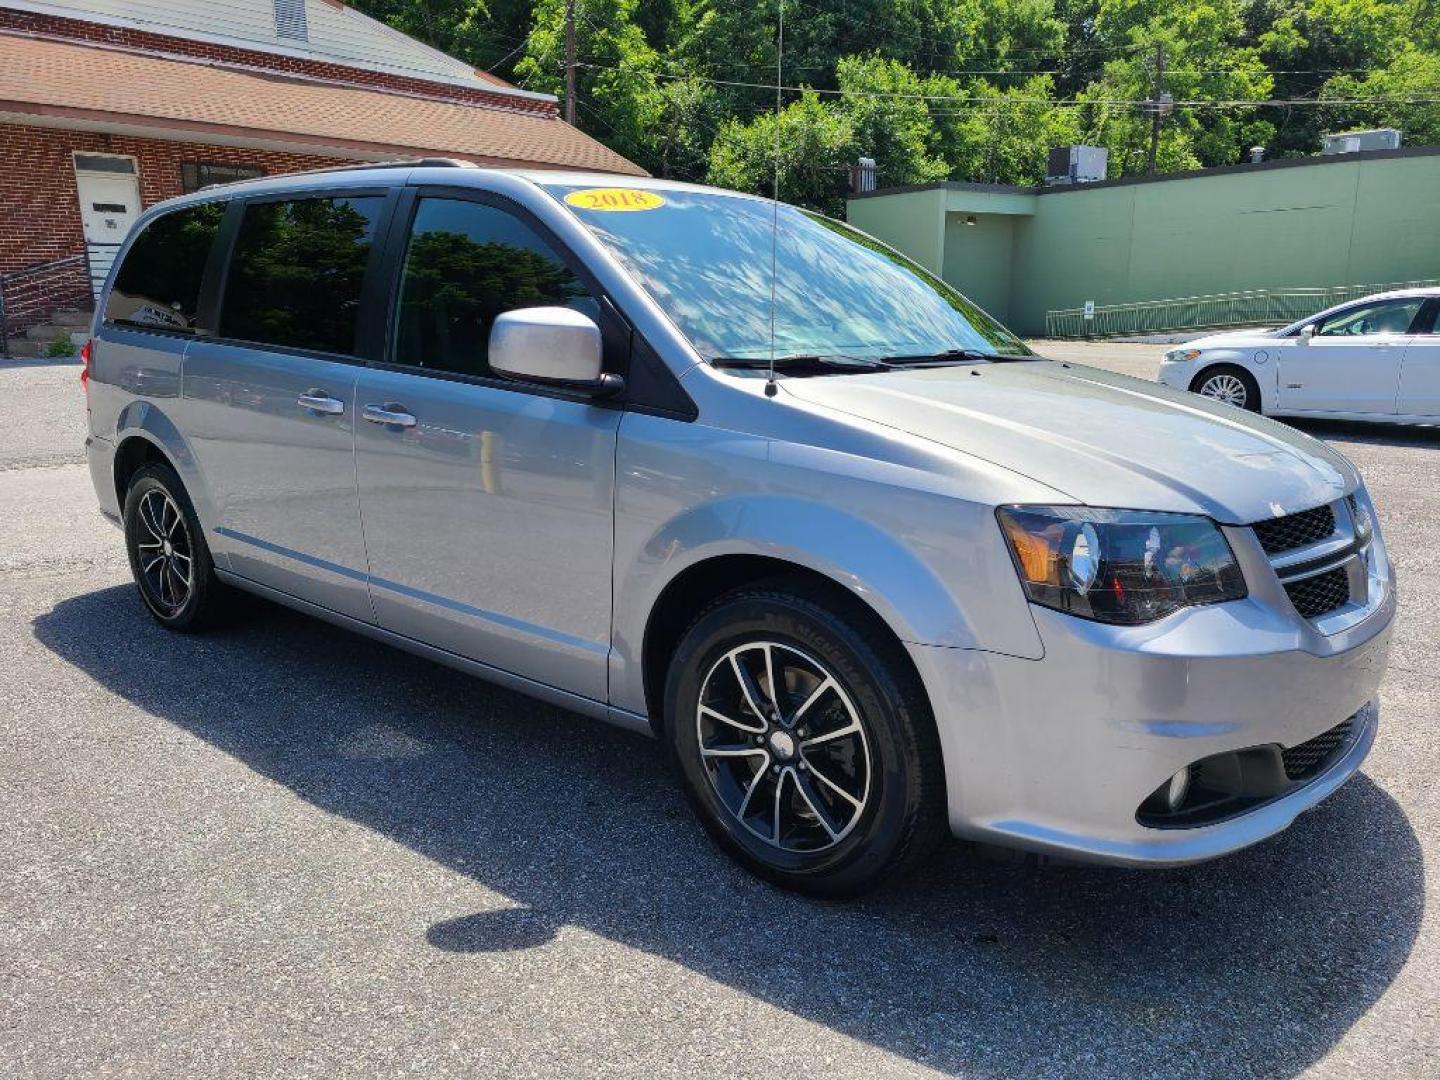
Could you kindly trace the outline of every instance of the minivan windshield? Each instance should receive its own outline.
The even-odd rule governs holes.
[[[840,370],[847,359],[869,369],[876,363],[966,362],[1034,357],[1025,344],[948,285],[903,256],[842,223],[783,204],[723,193],[675,189],[602,188],[541,182],[629,269],[703,357],[715,361],[764,361],[771,355],[772,297],[772,228],[777,228],[774,258],[774,353],[783,359],[831,361],[824,370]]]

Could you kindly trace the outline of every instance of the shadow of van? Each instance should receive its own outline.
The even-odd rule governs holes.
[[[975,860],[956,844],[915,878],[852,905],[821,904],[769,888],[740,871],[706,842],[656,747],[642,737],[609,729],[266,604],[246,626],[200,639],[169,635],[149,622],[126,585],[68,599],[33,622],[38,641],[138,707],[206,741],[317,806],[375,830],[515,900],[516,908],[478,914],[435,912],[426,938],[436,948],[462,954],[531,948],[573,924],[666,959],[756,998],[937,1069],[953,1072],[1292,1075],[1328,1051],[1396,976],[1414,944],[1422,913],[1422,854],[1400,807],[1362,774],[1282,836],[1229,859],[1183,870],[1144,873],[1080,867],[1003,866]]]

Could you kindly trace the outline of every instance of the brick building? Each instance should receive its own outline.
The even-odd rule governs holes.
[[[423,156],[462,157],[481,164],[569,168],[636,174],[644,171],[560,119],[554,97],[518,89],[331,0],[0,0],[0,251],[0,279],[12,327],[41,303],[53,304],[59,292],[81,293],[102,281],[119,241],[144,206],[213,183],[341,163]]]

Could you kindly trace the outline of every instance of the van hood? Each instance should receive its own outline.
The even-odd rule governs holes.
[[[1160,385],[1075,364],[1038,360],[781,380],[784,390],[802,401],[913,434],[1036,480],[1079,503],[1110,507],[1205,514],[1223,523],[1240,524],[1281,516],[1334,500],[1359,486],[1359,474],[1344,457],[1317,440],[1271,420]]]

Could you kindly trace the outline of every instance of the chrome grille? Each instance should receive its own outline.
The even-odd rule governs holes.
[[[1340,724],[1297,746],[1282,750],[1282,759],[1287,778],[1293,781],[1307,780],[1315,776],[1334,760],[1348,743],[1356,718],[1351,717]]]
[[[1336,532],[1336,518],[1331,506],[1325,505],[1298,513],[1258,523],[1253,526],[1255,533],[1267,555],[1273,556],[1325,540]]]
[[[1326,572],[1302,579],[1283,583],[1285,591],[1301,616],[1308,619],[1314,619],[1340,608],[1350,600],[1349,573],[1343,565]]]

